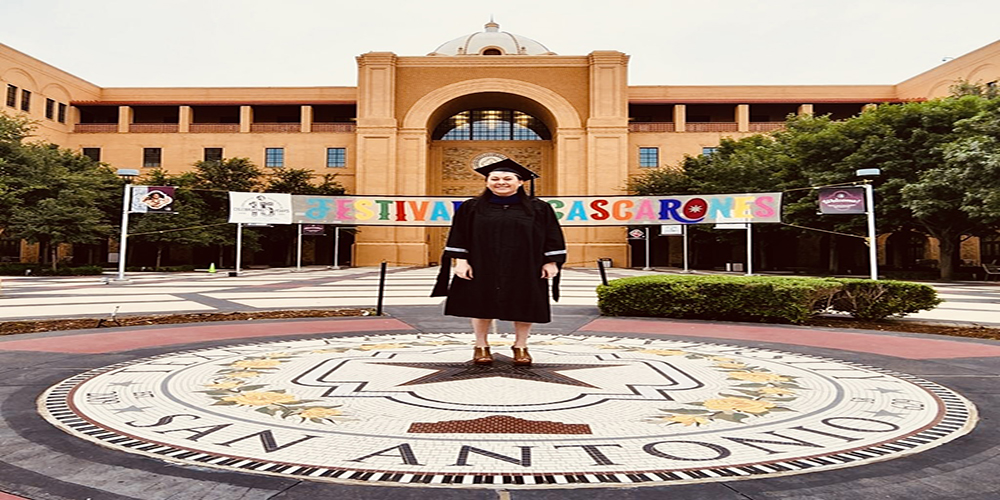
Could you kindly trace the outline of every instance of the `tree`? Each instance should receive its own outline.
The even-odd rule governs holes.
[[[979,96],[968,95],[921,102],[881,105],[852,119],[830,124],[831,131],[841,137],[838,151],[846,155],[831,155],[804,166],[814,179],[820,182],[844,182],[852,180],[857,169],[875,167],[881,169],[881,176],[875,181],[877,216],[880,232],[915,230],[938,239],[940,278],[947,280],[953,279],[961,237],[983,231],[988,220],[974,215],[963,207],[964,190],[975,185],[976,176],[969,177],[971,170],[953,169],[946,161],[945,152],[952,143],[961,143],[966,133],[959,126],[960,122],[975,117],[984,111],[987,100]]]
[[[319,182],[314,184],[314,180],[318,175],[309,169],[295,169],[286,167],[272,170],[268,176],[265,192],[284,193],[296,195],[311,195],[328,196],[343,195],[346,190],[340,183],[335,180],[336,174],[323,174],[320,178]],[[285,255],[284,263],[288,265],[292,262],[293,248],[298,229],[294,226],[281,225],[270,228],[265,228],[261,233],[267,239],[278,242],[287,242],[282,251]]]
[[[148,173],[142,180],[144,184],[158,186],[172,186],[176,188],[174,193],[173,212],[163,214],[155,213],[142,214],[130,218],[129,238],[152,245],[156,248],[155,265],[156,269],[162,267],[163,251],[170,247],[186,246],[205,247],[211,244],[212,238],[205,221],[207,215],[204,200],[191,188],[195,180],[191,174],[170,175],[159,168]],[[129,250],[134,250],[136,246],[130,246]]]
[[[859,180],[855,173],[857,169],[878,167],[882,174],[875,182],[877,219],[880,233],[915,230],[939,240],[941,279],[953,279],[961,238],[996,231],[1000,213],[1000,100],[985,90],[977,92],[963,86],[962,95],[922,102],[880,105],[848,120],[833,121],[826,117],[792,117],[784,130],[769,136],[753,136],[737,140],[723,140],[718,150],[711,155],[684,159],[680,171],[647,173],[629,184],[639,194],[698,193],[785,190],[783,215],[786,221],[840,232],[863,233],[862,218],[818,218],[815,214],[815,196],[805,187],[849,184]]]
[[[112,221],[118,210],[115,197],[107,197],[105,193],[119,191],[122,182],[108,167],[75,152],[46,143],[25,141],[31,134],[31,123],[23,119],[0,115],[0,222],[8,235],[41,244],[43,257],[47,253],[54,271],[58,264],[58,246],[65,243],[72,244],[95,243],[107,238],[113,231]]]
[[[204,203],[205,211],[203,223],[212,227],[206,228],[207,242],[218,246],[218,262],[221,267],[224,261],[225,247],[235,245],[235,235],[231,226],[227,224],[229,211],[228,191],[247,192],[260,190],[262,186],[261,179],[265,173],[248,158],[229,158],[218,161],[201,161],[194,164],[191,187],[197,190]],[[251,248],[256,248],[258,236],[253,231],[244,235],[244,244]]]

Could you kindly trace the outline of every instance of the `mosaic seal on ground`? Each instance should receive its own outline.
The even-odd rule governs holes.
[[[470,487],[474,486],[652,484],[728,480],[828,470],[905,456],[942,445],[971,431],[977,420],[975,407],[961,395],[941,386],[915,377],[838,360],[732,345],[592,335],[533,335],[530,349],[536,362],[530,368],[513,366],[506,353],[511,338],[499,335],[494,366],[471,365],[471,335],[459,333],[348,336],[236,345],[171,353],[95,369],[59,383],[43,393],[39,405],[43,417],[64,431],[114,449],[192,465],[323,480]]]

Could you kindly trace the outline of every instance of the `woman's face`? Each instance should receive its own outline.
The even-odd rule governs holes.
[[[487,188],[495,195],[503,197],[514,195],[524,182],[511,172],[500,171],[496,171],[490,173],[486,181]]]

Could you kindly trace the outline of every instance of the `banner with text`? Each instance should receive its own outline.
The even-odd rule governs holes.
[[[229,192],[230,206],[229,223],[261,224],[292,224],[292,195],[277,193],[263,193]]]
[[[546,197],[540,198],[551,205],[562,226],[597,226],[710,224],[735,220],[752,223],[780,223],[781,193],[764,193],[676,196],[606,196]],[[354,225],[420,226],[450,226],[455,211],[467,197],[347,196],[323,196],[293,195],[291,221],[298,223]],[[255,193],[239,193],[250,196],[260,196]]]

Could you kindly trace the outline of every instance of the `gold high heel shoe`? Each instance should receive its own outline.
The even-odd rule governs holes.
[[[488,365],[493,363],[493,358],[490,352],[490,347],[474,347],[473,363],[480,365]]]
[[[528,347],[511,347],[514,355],[513,360],[513,364],[516,366],[530,366],[532,362],[532,359],[528,352]]]

